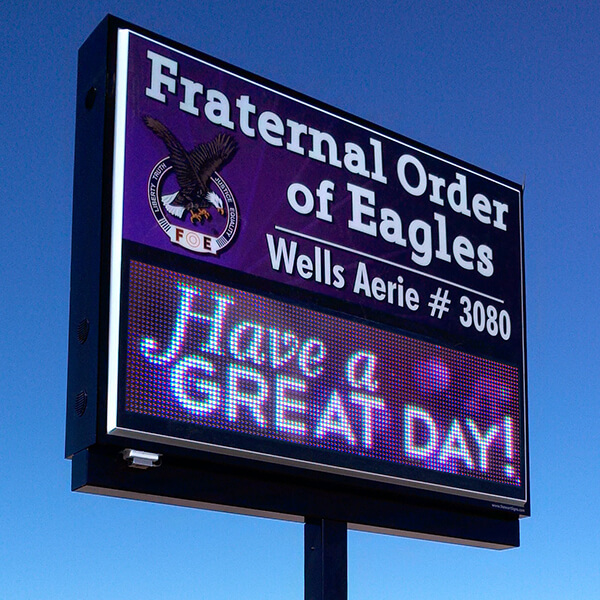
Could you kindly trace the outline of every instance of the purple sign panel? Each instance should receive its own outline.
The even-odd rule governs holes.
[[[122,201],[122,234],[125,239],[315,293],[386,315],[406,331],[416,328],[432,337],[444,336],[446,343],[469,343],[485,348],[488,355],[516,365],[523,361],[523,304],[521,218],[521,187],[407,142],[277,90],[131,32],[121,32],[117,94],[117,129],[124,132],[116,144],[123,161],[122,183],[117,182],[114,195]]]
[[[394,473],[394,465],[406,465],[519,487],[521,475],[518,443],[519,401],[517,369],[382,330],[297,307],[134,261],[130,265],[130,283],[125,410],[129,412],[232,432],[363,457],[388,464],[386,472]]]
[[[192,443],[212,444],[216,452],[240,444],[256,454],[256,439],[280,457],[301,460],[303,448],[322,465],[349,468],[355,458],[369,474],[488,493],[518,505],[527,503],[523,259],[520,186],[208,58],[194,55],[125,29],[118,31],[113,189],[110,345],[120,349],[109,357],[108,433],[132,434],[135,418],[163,423],[177,444],[182,430]],[[273,291],[281,298],[318,308],[321,312],[266,298]],[[208,281],[223,279],[233,273],[231,287]],[[253,292],[235,289],[243,280]]]

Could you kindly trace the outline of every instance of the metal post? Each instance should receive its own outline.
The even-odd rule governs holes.
[[[304,527],[305,551],[305,600],[347,600],[348,596],[347,573],[347,526],[346,522],[323,519],[306,518]]]

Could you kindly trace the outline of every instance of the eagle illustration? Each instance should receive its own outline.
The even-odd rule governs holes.
[[[192,150],[188,152],[170,130],[158,120],[149,116],[143,116],[144,122],[165,144],[170,154],[171,163],[181,190],[161,198],[167,212],[183,220],[186,211],[189,211],[192,223],[202,223],[204,219],[209,220],[211,216],[208,210],[212,204],[222,216],[225,211],[220,197],[209,188],[211,176],[232,158],[237,149],[236,141],[228,134],[219,134],[210,142],[203,144],[199,144]]]

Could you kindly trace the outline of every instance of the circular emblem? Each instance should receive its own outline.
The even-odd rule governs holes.
[[[238,208],[235,198],[228,185],[218,172],[214,171],[210,177],[214,190],[210,190],[206,196],[206,205],[201,208],[191,207],[182,201],[182,192],[176,188],[169,192],[168,185],[173,178],[169,177],[173,170],[171,158],[167,157],[158,162],[151,172],[148,183],[148,201],[153,214],[157,222],[173,243],[181,246],[192,252],[216,255],[228,246],[234,238],[238,227]]]

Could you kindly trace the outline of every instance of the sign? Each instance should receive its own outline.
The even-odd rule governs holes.
[[[309,473],[331,474],[348,481],[379,482],[400,494],[423,489],[441,502],[475,502],[497,513],[528,514],[522,214],[522,189],[518,185],[316,101],[123,23],[112,31],[115,79],[111,133],[110,202],[102,201],[109,225],[100,259],[108,273],[106,360],[106,379],[99,382],[96,431],[90,436],[102,445],[135,442],[286,466]]]

